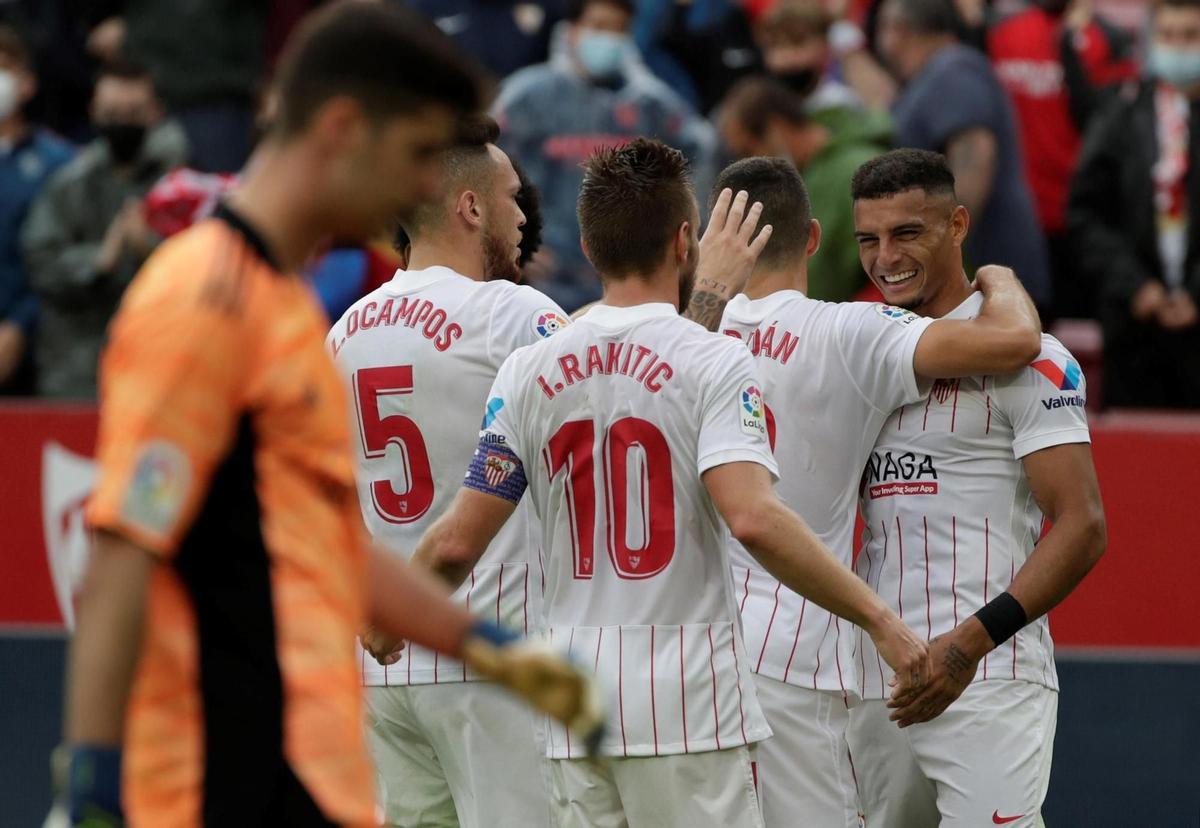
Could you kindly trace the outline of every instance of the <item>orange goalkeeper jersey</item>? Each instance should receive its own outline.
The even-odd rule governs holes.
[[[307,285],[295,275],[279,272],[261,238],[233,212],[224,209],[161,245],[132,283],[111,328],[111,341],[101,363],[99,483],[88,509],[90,525],[119,534],[162,556],[150,582],[143,647],[126,724],[123,800],[133,826],[375,824],[375,808],[353,645],[365,612],[365,537],[355,496],[347,406],[339,379],[323,345],[327,323]]]

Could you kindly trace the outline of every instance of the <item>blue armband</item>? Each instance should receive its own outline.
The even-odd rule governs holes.
[[[528,486],[523,466],[519,457],[503,443],[503,438],[490,432],[481,434],[480,443],[471,460],[464,482],[465,486],[474,490],[493,495],[517,505]]]
[[[479,620],[471,627],[470,636],[482,639],[497,647],[504,647],[522,638],[522,636],[511,629],[489,621]]]

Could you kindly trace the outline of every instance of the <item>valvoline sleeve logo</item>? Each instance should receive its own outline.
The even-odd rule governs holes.
[[[1060,390],[1078,390],[1082,379],[1082,372],[1080,366],[1072,359],[1068,359],[1061,365],[1053,359],[1045,358],[1031,363],[1030,367],[1039,373]]]

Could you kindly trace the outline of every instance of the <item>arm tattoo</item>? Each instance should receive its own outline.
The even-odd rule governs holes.
[[[971,677],[962,674],[970,668],[971,662],[968,656],[955,644],[950,644],[946,652],[943,663],[950,677],[958,683]]]
[[[710,331],[716,331],[728,300],[725,294],[727,290],[724,286],[707,279],[698,279],[683,317],[698,323]]]

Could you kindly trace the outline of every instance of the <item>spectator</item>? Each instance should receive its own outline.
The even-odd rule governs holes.
[[[858,255],[849,182],[859,166],[887,149],[888,132],[871,129],[871,119],[858,119],[859,131],[834,131],[807,113],[802,98],[772,78],[750,78],[738,83],[722,105],[718,123],[723,140],[735,157],[776,156],[790,159],[801,172],[811,198],[813,215],[822,224],[821,244],[809,265],[809,295],[817,300],[844,301],[852,298],[868,283]]]
[[[1078,158],[1082,132],[1107,86],[1135,77],[1137,68],[1131,54],[1132,41],[1127,35],[1091,11],[1091,0],[1042,0],[996,24],[988,36],[988,51],[997,75],[1014,105],[1025,163],[1025,175],[1034,196],[1039,221],[1047,239],[1053,285],[1054,317],[1093,317],[1095,312],[1093,293],[1080,277],[1066,231],[1066,205],[1071,176]]]
[[[681,149],[691,162],[699,191],[706,191],[715,163],[716,138],[712,127],[643,65],[629,35],[633,14],[633,0],[573,0],[568,10],[568,21],[555,31],[549,63],[527,67],[506,80],[494,109],[502,128],[501,147],[522,166],[541,191],[545,220],[544,247],[526,272],[532,282],[570,310],[599,296],[599,283],[581,251],[575,205],[583,174],[581,164],[599,146],[622,144],[639,135],[655,137]]]
[[[19,245],[19,232],[31,203],[52,173],[70,160],[73,150],[67,143],[29,124],[24,114],[24,108],[35,94],[36,82],[30,55],[23,41],[9,28],[0,26],[0,395],[27,395],[33,393],[32,344],[37,313],[37,302],[30,288]]]
[[[526,66],[546,61],[552,28],[563,18],[564,0],[537,3],[509,0],[407,0],[407,4],[431,18],[435,24],[499,77],[505,77]]]
[[[20,238],[33,289],[42,302],[35,351],[39,394],[61,398],[91,398],[95,396],[96,366],[108,323],[127,284],[158,241],[143,219],[142,196],[166,171],[186,159],[186,139],[176,123],[161,121],[162,109],[147,71],[129,64],[113,64],[102,69],[95,86],[91,111],[92,123],[100,136],[51,178],[34,203]]]
[[[1153,31],[1146,77],[1133,96],[1112,101],[1089,125],[1070,196],[1067,215],[1082,273],[1098,290],[1099,318],[1104,332],[1105,398],[1107,405],[1200,408],[1200,328],[1197,324],[1197,304],[1200,300],[1200,5],[1200,0],[1161,0],[1152,13]]]
[[[957,41],[958,16],[950,0],[885,0],[880,9],[878,39],[881,54],[905,84],[892,108],[897,131],[894,145],[943,152],[955,176],[958,199],[968,210],[972,223],[964,250],[974,266],[1002,264],[1013,268],[1038,306],[1047,308],[1051,293],[1045,247],[1023,171],[1019,142],[1009,102],[984,54]]]

